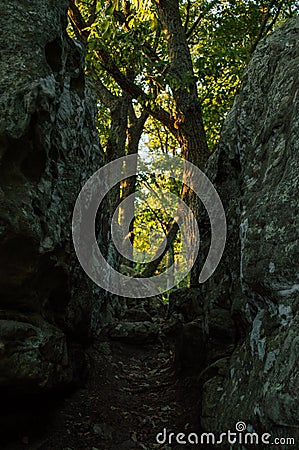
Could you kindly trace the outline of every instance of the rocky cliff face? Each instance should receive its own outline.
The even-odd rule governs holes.
[[[100,155],[94,121],[96,103],[83,73],[83,54],[81,48],[68,38],[65,30],[67,2],[58,0],[38,1],[27,2],[11,1],[0,5],[1,47],[0,76],[1,99],[0,104],[0,328],[0,386],[9,389],[31,392],[49,389],[72,381],[79,362],[83,363],[80,347],[89,337],[96,308],[91,285],[75,259],[71,237],[71,222],[73,206],[81,187],[86,180],[100,165]]]
[[[228,240],[223,260],[215,275],[203,288],[201,297],[205,296],[205,330],[208,343],[218,338],[213,331],[215,309],[224,308],[234,320],[237,345],[231,357],[219,354],[209,361],[213,370],[206,370],[201,379],[203,386],[202,425],[204,429],[217,432],[229,429],[235,431],[235,424],[241,420],[247,424],[249,430],[272,434],[272,442],[275,436],[298,436],[299,407],[298,388],[299,379],[298,370],[299,320],[298,311],[299,289],[299,248],[298,244],[299,214],[298,196],[299,180],[298,144],[299,140],[299,83],[298,79],[299,59],[299,18],[286,23],[258,46],[244,75],[241,88],[224,126],[219,147],[210,162],[209,175],[216,186],[226,209],[228,225]]]

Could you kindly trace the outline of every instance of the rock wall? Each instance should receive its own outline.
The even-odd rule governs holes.
[[[75,200],[84,182],[100,166],[101,158],[95,126],[96,102],[83,72],[83,51],[66,34],[67,1],[57,0],[21,2],[13,0],[0,4],[1,49],[0,72],[0,307],[0,387],[15,392],[38,392],[71,382],[76,376],[78,365],[85,365],[81,348],[89,338],[98,308],[92,285],[79,266],[74,254],[71,236],[71,219]]]
[[[298,309],[299,291],[299,248],[298,244],[299,212],[298,198],[299,186],[299,162],[298,158],[299,142],[299,83],[298,79],[299,61],[299,19],[295,18],[286,23],[259,44],[244,75],[240,90],[224,125],[219,146],[209,163],[209,176],[214,183],[223,201],[227,215],[228,229],[228,240],[223,259],[215,274],[201,291],[200,298],[205,298],[205,328],[207,343],[218,337],[213,332],[215,308],[225,308],[234,320],[237,344],[231,356],[218,354],[218,359],[210,357],[209,366],[201,377],[203,399],[201,417],[203,429],[218,433],[230,429],[235,431],[235,424],[239,421],[246,422],[249,431],[271,434],[272,443],[275,436],[298,437],[299,409],[298,387],[299,379],[298,371],[299,321]],[[256,448],[268,448],[260,443]],[[233,327],[227,324],[227,333]]]

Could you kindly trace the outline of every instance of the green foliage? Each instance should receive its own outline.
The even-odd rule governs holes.
[[[134,246],[137,251],[146,253],[152,257],[156,252],[161,241],[165,238],[178,206],[178,199],[180,196],[181,184],[176,179],[176,170],[171,161],[171,157],[161,153],[157,155],[152,160],[150,152],[142,152],[138,168],[137,190],[141,193],[140,200],[136,202],[136,213],[134,225]],[[174,251],[178,256],[181,251],[181,238],[179,232],[173,246]],[[153,162],[159,165],[163,173],[155,173],[153,169]],[[167,266],[167,256],[165,256],[160,266],[161,270]],[[169,198],[168,193],[174,194]]]
[[[219,138],[221,127],[227,113],[231,107],[244,70],[248,63],[256,42],[270,31],[274,25],[278,25],[285,19],[295,14],[296,10],[296,1],[284,2],[280,1],[270,2],[250,0],[242,1],[235,0],[223,1],[214,1],[196,2],[199,6],[191,20],[195,21],[200,17],[200,24],[188,39],[191,46],[195,72],[198,78],[198,90],[201,101],[204,121],[209,146],[212,150]],[[265,21],[270,5],[268,20]],[[264,25],[264,30],[261,34]]]
[[[198,92],[201,103],[209,147],[212,149],[218,140],[223,121],[231,106],[243,72],[250,58],[250,54],[256,42],[284,19],[296,14],[296,1],[234,0],[226,1],[222,0],[180,1],[181,14],[192,55],[194,70],[197,78]],[[151,107],[161,104],[164,108],[173,110],[172,93],[169,87],[171,77],[171,85],[175,86],[174,76],[168,72],[169,55],[157,15],[155,2],[150,0],[124,0],[96,1],[95,20],[86,27],[89,33],[86,56],[87,71],[90,77],[99,77],[111,92],[118,95],[122,92],[118,85],[107,71],[103,69],[97,54],[99,47],[104,48],[109,52],[120,71],[133,78],[149,97],[146,106]],[[75,1],[86,22],[91,19],[93,0]],[[194,74],[182,73],[177,81],[178,86],[182,82],[187,86]],[[101,134],[105,131],[100,129]]]
[[[144,107],[152,110],[162,108],[175,118],[176,109],[172,90],[180,89],[183,85],[187,91],[196,79],[209,148],[213,149],[219,138],[221,128],[226,115],[231,107],[244,70],[257,43],[276,26],[286,19],[297,13],[298,0],[283,1],[249,0],[203,0],[183,0],[179,2],[182,21],[190,49],[194,73],[175,73],[169,70],[170,57],[163,31],[157,15],[157,6],[155,0],[97,0],[76,0],[75,3],[86,24],[86,71],[91,79],[100,80],[112,95],[119,97],[124,93],[111,74],[110,64],[114,64],[122,74],[144,91],[147,97],[131,101],[137,117]],[[140,166],[138,186],[143,192],[146,207],[138,212],[134,226],[134,243],[136,251],[149,253],[155,250],[149,238],[150,232],[165,235],[171,218],[169,212],[157,209],[157,195],[166,190],[180,196],[181,185],[172,178],[146,174],[145,167]],[[145,165],[151,165],[152,158],[165,163],[165,173],[171,173],[170,159],[166,155],[180,155],[177,139],[158,121],[150,117],[146,124],[141,144],[141,151],[145,157]],[[111,119],[111,112],[103,100],[99,98],[97,123],[102,144],[104,148],[109,138]],[[181,249],[181,242],[179,234],[173,248],[177,264],[183,264],[183,256],[179,256]],[[111,59],[103,64],[99,55],[99,50],[104,50]],[[169,255],[165,255],[160,267],[160,271],[167,267]],[[78,35],[69,28],[70,34],[74,37]]]

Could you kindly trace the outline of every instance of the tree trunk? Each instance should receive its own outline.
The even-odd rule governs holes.
[[[182,153],[182,157],[201,169],[204,170],[209,153],[203,124],[200,104],[198,98],[196,80],[194,74],[191,56],[186,37],[186,33],[181,20],[178,0],[156,0],[159,18],[163,27],[168,47],[169,63],[169,81],[176,107],[176,111],[174,116],[161,108],[157,107],[147,109],[148,113],[166,126],[178,140]],[[120,71],[108,51],[99,45],[96,53],[102,65],[124,91],[133,98],[138,98],[145,101],[147,96],[141,87],[137,86],[132,79]],[[182,191],[182,199],[189,205],[198,220],[200,207],[199,200],[189,187],[184,185]],[[72,22],[77,28],[82,39],[86,41],[85,30],[85,25],[78,9],[72,0],[70,4]],[[199,272],[197,263],[195,263],[191,279],[198,279]],[[146,270],[150,277],[156,269],[154,262]],[[171,233],[171,238],[176,239],[172,232],[178,229],[175,224]],[[196,238],[190,234],[190,240]],[[185,173],[186,179],[189,175]]]
[[[169,248],[167,255],[167,269],[170,271],[168,279],[168,287],[171,289],[174,283],[174,276],[175,266],[174,268],[175,261],[174,248],[173,243],[172,243]]]
[[[131,103],[129,110],[129,119],[130,123],[127,129],[128,147],[127,155],[132,155],[138,153],[139,144],[143,131],[145,123],[148,117],[148,113],[145,111],[137,118]],[[134,217],[132,218],[131,212],[135,212],[134,197],[130,197],[129,202],[125,208],[120,205],[119,212],[119,222],[120,226],[124,226],[130,221],[128,232],[126,239],[129,239],[132,246],[134,241],[134,235],[133,231],[134,225]],[[136,185],[137,175],[134,176],[129,177],[122,181],[121,185],[122,189],[121,201],[123,201],[136,192]],[[123,258],[123,264],[129,267],[133,267],[133,246],[130,253],[130,258]],[[135,173],[137,174],[137,161],[136,164],[136,169]]]
[[[167,43],[170,63],[169,70],[171,88],[173,92],[176,108],[174,127],[177,129],[177,137],[182,153],[183,158],[192,163],[197,167],[204,171],[209,154],[206,137],[203,125],[201,109],[198,97],[196,81],[194,74],[190,51],[188,45],[184,28],[181,20],[178,0],[158,0],[157,5],[159,17],[164,30],[165,36]],[[190,207],[198,221],[200,209],[200,202],[198,198],[189,187],[183,185],[181,197]],[[191,276],[192,283],[199,278],[199,263],[197,257]],[[152,268],[145,271],[149,276],[153,274],[157,267],[150,263]],[[195,237],[193,232],[190,229],[189,238],[191,242]],[[187,179],[189,174],[185,173],[185,179]],[[176,233],[179,227],[175,227]]]
[[[168,72],[170,76],[170,82],[176,106],[176,111],[174,127],[178,130],[177,138],[181,148],[183,158],[191,162],[202,169],[204,169],[209,153],[204,129],[202,119],[201,109],[198,97],[196,82],[196,78],[194,74],[192,60],[180,14],[178,0],[159,0],[157,4],[159,17],[164,29],[165,37],[167,42],[170,64]]]
[[[166,239],[166,244],[164,250],[159,257],[155,256],[160,253],[160,248],[159,248],[154,256],[143,271],[142,273],[142,277],[148,277],[146,278],[153,276],[164,256],[171,247],[176,237],[181,219],[177,218],[175,218],[172,223],[167,234]]]
[[[125,155],[125,152],[128,110],[131,100],[129,96],[125,93],[122,97],[115,97],[115,100],[113,104],[110,108],[111,114],[111,123],[108,142],[106,147],[105,158],[105,162],[106,164]],[[119,269],[121,262],[121,258],[113,243],[111,232],[112,217],[120,202],[120,186],[119,183],[112,188],[104,199],[101,205],[101,227],[99,235],[99,240],[101,244],[101,249],[104,256],[108,263],[117,270]]]

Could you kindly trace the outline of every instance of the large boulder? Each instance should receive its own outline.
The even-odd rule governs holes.
[[[77,346],[85,343],[90,335],[97,308],[91,283],[80,268],[74,253],[71,236],[72,212],[76,198],[84,182],[100,165],[99,147],[95,126],[96,102],[83,71],[84,61],[82,49],[66,35],[67,15],[67,2],[59,0],[21,2],[13,0],[0,4],[1,49],[0,72],[0,325],[0,387],[14,391],[46,390],[71,381],[78,363],[69,355],[82,355]]]
[[[109,337],[114,340],[120,340],[129,344],[138,345],[148,344],[155,342],[158,338],[160,329],[159,324],[148,321],[136,321],[132,322],[126,321],[120,321],[111,327],[111,329],[109,332]]]
[[[299,320],[298,310],[299,290],[299,249],[298,240],[299,218],[299,162],[298,158],[299,126],[299,18],[294,18],[286,23],[259,44],[243,77],[242,85],[224,125],[219,146],[209,163],[209,176],[214,183],[224,203],[228,225],[228,240],[223,259],[214,276],[203,286],[201,294],[206,296],[207,326],[213,321],[212,312],[216,305],[228,306],[237,329],[238,343],[229,362],[227,374],[211,376],[203,387],[202,426],[208,431],[235,430],[235,424],[241,420],[247,424],[249,430],[271,434],[273,440],[275,436],[294,437],[298,434],[299,408],[298,388],[299,378],[298,370]],[[260,443],[258,449],[269,447]]]

